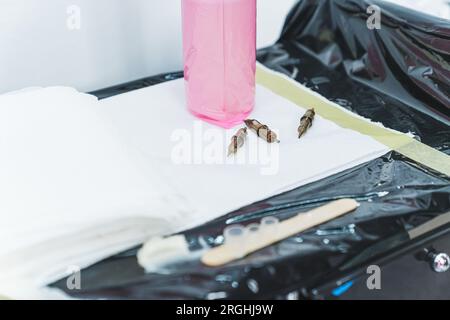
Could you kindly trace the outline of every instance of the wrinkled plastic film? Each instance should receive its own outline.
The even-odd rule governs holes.
[[[230,128],[242,122],[254,108],[255,94],[256,44],[256,0],[182,0],[183,32],[184,62],[184,72],[186,87],[187,106],[191,113],[203,120],[226,128]]]

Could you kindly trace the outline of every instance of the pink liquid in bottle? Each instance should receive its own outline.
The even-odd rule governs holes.
[[[196,116],[206,121],[226,128],[230,128],[244,121],[254,108],[255,100],[256,41],[256,0],[182,0],[184,60],[184,68],[188,109]]]

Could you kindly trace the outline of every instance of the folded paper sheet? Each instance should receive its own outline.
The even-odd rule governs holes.
[[[36,89],[0,96],[0,222],[0,293],[9,296],[16,294],[23,296],[15,280],[34,285],[45,285],[65,275],[72,266],[84,267],[135,245],[154,235],[163,235],[201,224],[249,204],[333,174],[375,158],[389,151],[387,147],[366,136],[340,127],[329,121],[317,116],[311,129],[299,141],[297,131],[300,118],[311,105],[303,109],[261,87],[257,87],[256,108],[251,117],[269,125],[279,136],[281,144],[268,144],[250,132],[244,147],[234,157],[227,157],[227,148],[231,138],[242,125],[229,130],[224,130],[196,119],[185,108],[183,80],[177,80],[100,101],[69,88]]]

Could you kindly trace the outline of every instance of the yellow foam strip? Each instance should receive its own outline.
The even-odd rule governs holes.
[[[371,122],[355,114],[328,100],[317,93],[299,84],[295,81],[280,73],[271,70],[260,64],[257,65],[257,83],[303,108],[314,108],[317,114],[324,118],[329,120],[344,128],[347,128],[369,136],[388,147],[419,163],[444,174],[450,177],[450,156],[443,153],[416,140],[405,134],[385,128],[382,125]]]

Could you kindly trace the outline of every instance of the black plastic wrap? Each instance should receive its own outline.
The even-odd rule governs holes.
[[[295,78],[313,88],[321,86],[318,90],[332,100],[342,99],[345,104],[347,94],[353,107],[362,106],[358,111],[380,119],[392,118],[391,122],[402,122],[404,116],[413,117],[412,108],[448,122],[450,118],[450,22],[429,16],[389,3],[371,0],[302,0],[291,12],[285,25],[278,45],[260,53],[260,57],[268,66],[291,75],[295,74]],[[367,23],[370,15],[366,10],[371,4],[381,7],[381,29],[368,30]],[[390,101],[387,96],[403,103],[407,107],[395,114],[390,113]],[[316,70],[317,62],[326,67],[327,71]],[[304,58],[317,60],[311,63],[297,61]],[[373,113],[373,108],[379,109],[377,113]],[[384,103],[384,108],[375,107]],[[385,96],[378,99],[380,92]],[[405,128],[416,129],[415,125]],[[270,56],[263,57],[264,53]]]
[[[69,294],[82,298],[130,299],[208,299],[323,298],[322,293],[315,288],[324,287],[334,288],[361,275],[367,265],[375,263],[381,264],[402,254],[406,248],[416,245],[407,235],[407,231],[424,223],[437,216],[450,210],[450,178],[412,161],[394,151],[378,159],[292,191],[251,205],[212,222],[185,233],[192,248],[198,247],[201,240],[215,246],[221,243],[223,230],[227,225],[239,223],[244,225],[257,222],[264,216],[273,215],[284,219],[339,198],[354,198],[362,204],[357,211],[256,253],[238,262],[219,268],[207,268],[196,261],[173,266],[166,275],[147,274],[137,265],[135,249],[102,262],[82,272],[83,289]],[[271,68],[284,73],[352,111],[397,130],[414,133],[423,142],[450,155],[450,129],[448,125],[450,76],[449,70],[450,30],[448,22],[377,1],[349,0],[305,0],[299,2],[288,16],[281,38],[274,46],[259,51],[259,61]],[[95,92],[101,98],[179,77],[181,73],[174,73]],[[376,3],[383,9],[382,30],[372,30],[366,28],[367,6]],[[450,230],[448,225],[426,235],[430,239]],[[65,279],[54,285],[65,290]]]

